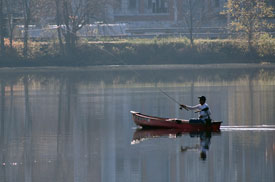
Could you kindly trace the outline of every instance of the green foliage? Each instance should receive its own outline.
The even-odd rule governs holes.
[[[240,35],[245,36],[248,41],[249,47],[251,47],[253,41],[256,37],[258,33],[274,28],[274,24],[268,21],[268,18],[274,17],[273,8],[268,6],[265,2],[264,0],[228,0],[227,4],[226,5],[226,10],[221,14],[224,14],[229,15],[231,19],[230,28],[231,30],[236,32]]]
[[[258,48],[256,49],[258,53],[261,57],[265,57],[263,56],[268,55],[271,57],[275,57],[275,41],[272,37],[272,36],[267,33],[263,33],[259,35],[258,40],[255,44],[255,48],[256,47]]]
[[[204,39],[196,39],[192,47],[189,40],[186,37],[174,38],[138,39],[120,40],[121,41],[97,42],[86,41],[78,43],[77,51],[69,57],[60,55],[58,43],[50,42],[30,42],[30,49],[29,56],[27,59],[22,55],[23,45],[21,42],[14,42],[14,50],[4,59],[1,58],[0,62],[0,66],[21,66],[59,66],[75,66],[98,65],[119,65],[150,64],[194,64],[217,63],[245,63],[266,61],[271,62],[275,59],[275,39],[266,33],[259,36],[259,41],[255,42],[255,55],[251,56],[246,44],[244,41],[237,39],[233,40],[229,39],[218,39],[214,40]],[[16,60],[13,62],[10,60]]]

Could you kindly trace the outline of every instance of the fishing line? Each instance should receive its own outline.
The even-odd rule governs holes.
[[[111,52],[101,47],[100,47],[95,43],[96,44],[92,44],[96,47],[101,51],[102,51],[110,55],[121,63],[126,66],[126,61],[125,61],[121,58],[119,58],[119,57],[115,55]],[[181,106],[181,102],[180,104],[176,99],[171,96],[166,92],[162,89],[158,87],[155,84],[154,88],[158,89],[160,92],[172,101],[179,105],[180,106]],[[63,27],[60,25],[55,28],[51,28],[35,29],[36,30],[51,30],[60,28],[64,31],[70,32],[70,33],[75,35],[76,36],[78,35],[74,32],[73,32],[69,29],[67,29]],[[142,79],[143,79],[142,75],[135,70],[129,70],[135,73],[136,75]],[[152,80],[150,81],[154,82],[154,80]],[[104,41],[102,41],[103,43],[104,45]],[[30,29],[29,31],[31,31]],[[153,78],[152,76],[151,78]]]
[[[168,98],[172,101],[176,103],[180,106],[181,106],[181,103],[180,103],[166,92],[160,88],[155,85],[154,88],[157,89]],[[122,59],[118,57],[117,57],[111,52],[103,48],[103,49],[100,48],[98,49],[107,53],[112,56],[119,61],[124,65],[128,65],[125,63],[127,62]],[[136,75],[142,79],[143,79],[142,75],[138,72],[135,70],[129,70],[135,73]],[[154,77],[151,77],[151,81],[154,82],[154,80],[152,78]],[[94,45],[97,47],[99,47],[96,44]]]

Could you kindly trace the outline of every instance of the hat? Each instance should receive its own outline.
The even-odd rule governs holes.
[[[201,100],[202,100],[206,101],[206,97],[204,96],[199,96],[201,97],[197,97]]]

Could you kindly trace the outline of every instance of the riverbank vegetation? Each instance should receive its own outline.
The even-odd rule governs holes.
[[[128,33],[119,38],[107,37],[104,35],[92,35],[80,36],[80,30],[86,25],[103,21],[105,17],[104,13],[105,5],[111,5],[109,0],[96,0],[78,1],[68,0],[64,1],[58,0],[53,1],[41,0],[37,1],[17,0],[6,1],[0,0],[0,66],[75,66],[98,65],[126,65],[149,64],[191,64],[226,63],[246,63],[275,62],[275,39],[272,35],[274,34],[274,11],[272,6],[264,1],[260,0],[250,0],[228,1],[222,11],[214,15],[205,8],[201,0],[192,1],[188,0],[184,0],[182,5],[185,6],[182,25],[179,21],[177,27],[188,30],[183,34],[177,32],[174,37],[168,37],[167,33],[160,34],[161,37],[156,34],[154,38],[149,39],[141,38],[132,38],[144,36]],[[228,20],[226,24],[222,25],[225,31],[222,39],[214,32],[208,33],[214,33],[216,39],[211,39],[207,38],[207,32],[196,32],[199,27],[209,18],[209,15],[219,18],[223,18]],[[50,22],[51,28],[44,28],[44,30],[54,29],[55,33],[48,37],[43,37],[42,34],[32,37],[30,35],[30,28],[35,25],[40,25],[43,30],[43,27],[40,23],[47,19],[55,20]],[[12,15],[18,12],[22,12],[21,16],[16,24]],[[21,27],[20,32],[20,36],[14,37],[15,27]],[[204,37],[204,39],[198,39],[198,37]],[[184,35],[188,37],[180,37]],[[4,19],[7,20],[4,24]]]
[[[99,65],[121,65],[154,64],[194,64],[217,63],[244,63],[275,62],[275,39],[267,34],[262,34],[257,41],[253,42],[253,49],[249,48],[247,42],[241,39],[198,39],[194,40],[193,47],[188,38],[184,37],[180,37],[145,39],[117,39],[111,38],[107,39],[89,40],[85,39],[79,40],[74,52],[72,52],[67,55],[62,55],[57,40],[49,41],[30,41],[28,56],[24,56],[24,43],[21,41],[14,41],[12,50],[8,46],[8,40],[6,40],[6,55],[1,57],[0,66],[76,66]]]

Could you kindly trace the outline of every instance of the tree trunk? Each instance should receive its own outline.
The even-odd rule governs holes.
[[[10,33],[9,38],[10,49],[13,49],[13,30],[10,29]]]
[[[193,47],[193,8],[191,0],[189,0],[189,4],[190,16],[190,26],[189,31],[190,35],[189,39],[190,38],[191,47]]]
[[[7,14],[8,22],[8,29],[9,43],[10,49],[13,49],[13,34],[15,26],[13,22],[13,14],[14,12],[12,10],[12,6],[14,6],[14,4],[10,3],[9,0],[5,0],[5,1],[7,12],[8,16]]]
[[[74,25],[73,28],[71,35],[71,46],[73,53],[75,51],[77,38],[76,34],[77,30],[76,29],[76,25]]]
[[[9,33],[9,41],[10,49],[13,49],[13,37],[14,27],[15,27],[13,23],[13,16],[12,15],[8,15],[8,19]]]
[[[248,35],[248,46],[250,52],[252,49],[252,34],[250,32]]]
[[[253,33],[253,27],[251,26],[253,26],[251,22],[250,23],[248,31],[248,44],[249,52],[252,53],[253,49],[252,51],[253,47],[252,45]]]
[[[63,34],[65,38],[65,53],[67,54],[71,54],[71,49],[72,51],[71,44],[71,30],[72,32],[70,25],[70,17],[68,8],[68,4],[67,2],[63,0],[63,13],[64,23],[66,27],[65,28],[67,29],[65,29]]]
[[[60,0],[55,0],[56,6],[56,23],[58,28],[57,29],[58,33],[58,37],[60,49],[62,55],[64,55],[64,47],[62,39],[61,31],[61,27],[60,14]]]
[[[71,34],[69,30],[64,30],[67,32],[64,33],[65,41],[65,53],[67,54],[71,53]]]
[[[28,53],[28,29],[29,23],[28,25],[27,21],[25,21],[24,28],[24,44],[23,53],[24,57],[27,57]]]
[[[29,0],[23,0],[24,6],[24,44],[23,53],[24,57],[27,57],[28,55],[28,41],[29,35],[28,33],[30,20],[31,16],[30,18],[30,2],[27,1]]]
[[[191,20],[190,33],[190,38],[189,36],[190,39],[191,47],[193,47],[193,27],[192,22]]]
[[[5,25],[4,21],[3,8],[3,0],[0,0],[0,40],[1,38],[0,43],[1,41],[0,45],[1,44],[0,48],[1,46],[1,55],[4,55],[5,50],[4,39],[4,29]]]

